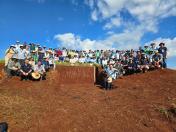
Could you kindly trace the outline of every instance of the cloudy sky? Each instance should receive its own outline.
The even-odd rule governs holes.
[[[40,43],[49,47],[53,47],[62,46],[75,49],[129,49],[133,48],[135,49],[145,44],[165,42],[168,49],[168,63],[170,68],[176,68],[176,0],[0,0],[0,58],[3,58],[5,49],[11,44],[18,40],[22,42],[31,42]]]

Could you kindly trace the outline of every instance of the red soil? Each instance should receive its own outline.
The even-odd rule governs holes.
[[[160,111],[165,108],[169,108],[171,104],[176,103],[176,71],[170,70],[159,70],[150,72],[143,74],[139,74],[123,77],[123,79],[119,79],[113,83],[115,87],[110,91],[105,91],[99,86],[95,86],[86,84],[69,84],[71,85],[61,84],[55,81],[58,75],[57,70],[49,73],[47,80],[38,82],[26,81],[21,82],[19,78],[15,77],[11,79],[5,79],[0,84],[0,122],[5,121],[9,123],[10,130],[14,132],[23,132],[27,131],[34,132],[55,132],[59,131],[82,132],[122,132],[120,131],[129,132],[176,132],[176,119],[166,115],[170,113]]]

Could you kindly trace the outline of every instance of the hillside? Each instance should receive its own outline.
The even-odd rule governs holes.
[[[50,132],[61,131],[80,132],[84,131],[91,132],[125,132],[129,131],[138,132],[176,132],[176,113],[173,108],[176,103],[176,71],[167,69],[165,70],[159,70],[150,72],[143,74],[137,74],[123,77],[123,79],[114,80],[114,90],[108,91],[103,90],[100,86],[88,85],[89,84],[83,85],[60,85],[57,81],[57,72],[50,72],[46,81],[36,82],[29,81],[25,82],[19,81],[19,78],[5,79],[0,82],[0,122],[4,121],[9,122],[10,130],[14,132],[28,131],[35,132]]]

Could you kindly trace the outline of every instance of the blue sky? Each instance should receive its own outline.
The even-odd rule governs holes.
[[[145,0],[132,0],[127,2],[127,0],[77,0],[0,0],[0,58],[3,58],[5,49],[11,44],[18,40],[22,42],[34,42],[51,47],[65,46],[69,48],[84,49],[103,49],[110,48],[125,49],[136,48],[141,45],[148,44],[152,42],[165,42],[169,50],[168,65],[172,68],[176,68],[176,5],[176,1],[170,0],[155,0],[151,1]]]

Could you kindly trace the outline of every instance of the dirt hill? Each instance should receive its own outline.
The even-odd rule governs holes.
[[[24,132],[28,131],[33,132],[55,132],[59,131],[64,132],[114,132],[176,132],[176,112],[174,108],[176,103],[176,71],[165,69],[167,70],[159,70],[150,72],[143,74],[138,74],[124,77],[115,81],[113,90],[107,91],[103,90],[99,85],[81,85],[83,84],[77,85],[60,85],[57,81],[57,72],[52,71],[48,75],[48,79],[45,81],[36,82],[28,81],[20,81],[20,79],[16,77],[9,79],[3,79],[0,84],[0,122],[5,121],[9,123],[10,130],[14,132]]]

